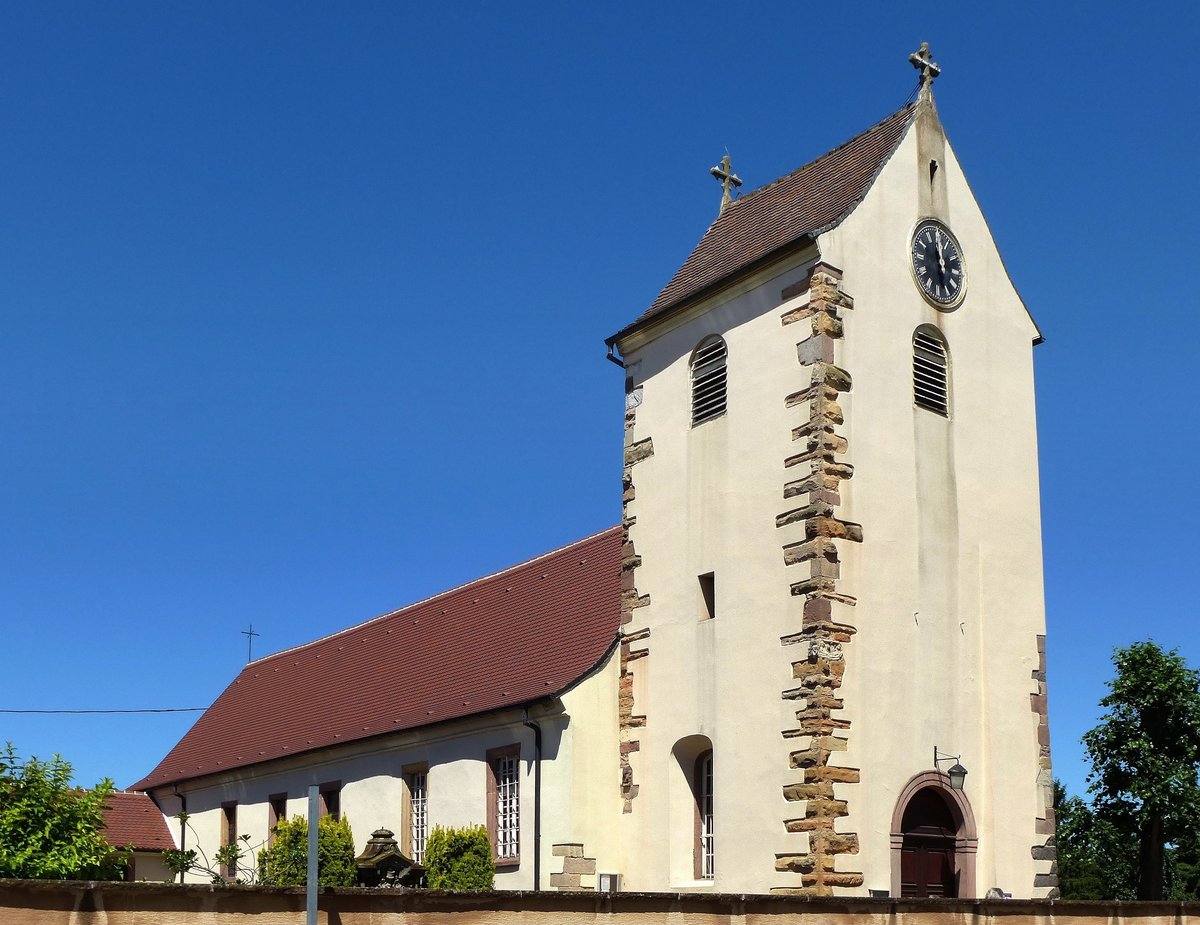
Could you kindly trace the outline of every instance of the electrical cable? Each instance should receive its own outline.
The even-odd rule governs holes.
[[[50,714],[65,715],[94,714],[134,714],[157,713],[203,712],[208,708],[160,708],[138,709],[4,709],[0,708],[0,714]]]

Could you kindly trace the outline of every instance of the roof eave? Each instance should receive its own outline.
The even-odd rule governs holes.
[[[328,749],[355,745],[388,736],[416,732],[447,723],[477,718],[512,710],[527,710],[536,704],[558,700],[566,693],[602,669],[618,648],[622,637],[619,631],[596,662],[557,691],[526,700],[514,702],[486,710],[438,720],[430,723],[397,730],[390,730],[343,742],[329,743],[289,754],[276,756],[189,776],[181,775],[150,783],[152,774],[126,789],[144,791],[151,795],[153,790],[176,785],[186,781],[195,781],[227,773],[246,770],[279,761],[303,757]]]
[[[655,326],[677,316],[682,312],[710,298],[722,290],[815,243],[819,232],[809,231],[730,274],[715,281],[667,306],[653,316],[636,320],[604,340],[605,344],[611,348],[635,333]]]

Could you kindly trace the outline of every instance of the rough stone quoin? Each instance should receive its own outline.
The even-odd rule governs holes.
[[[552,856],[563,858],[563,871],[550,873],[550,887],[565,892],[595,891],[595,878],[597,867],[597,860],[585,856],[583,843],[557,843],[552,846]]]
[[[808,334],[797,345],[797,360],[808,377],[803,387],[785,397],[785,406],[808,413],[791,431],[791,440],[803,443],[803,450],[784,458],[784,470],[800,470],[783,484],[783,497],[796,503],[775,517],[778,529],[802,525],[805,539],[782,546],[784,564],[807,573],[790,584],[790,595],[804,598],[800,630],[780,640],[785,645],[801,645],[802,659],[792,662],[792,684],[782,692],[783,699],[796,702],[796,726],[781,731],[784,740],[802,739],[806,745],[787,754],[788,768],[802,772],[801,780],[783,786],[783,798],[799,811],[782,821],[786,833],[807,837],[807,850],[775,854],[775,871],[800,880],[784,881],[774,892],[830,897],[835,888],[852,889],[863,886],[863,873],[837,869],[837,858],[859,854],[858,834],[835,832],[835,824],[850,813],[848,801],[835,797],[834,785],[858,785],[862,772],[832,763],[834,754],[847,751],[850,721],[835,715],[845,705],[838,693],[845,670],[846,647],[857,630],[833,619],[832,603],[854,606],[856,599],[838,590],[841,569],[838,542],[862,542],[863,528],[838,516],[842,500],[840,484],[853,475],[853,467],[842,458],[850,451],[848,440],[837,431],[846,421],[838,396],[852,389],[851,373],[835,364],[835,341],[844,336],[843,313],[853,308],[853,299],[841,290],[841,272],[828,264],[817,263],[804,285],[810,295],[807,304],[786,312],[780,319],[785,326],[808,320]],[[804,291],[792,286],[781,294],[786,301]]]
[[[649,628],[631,630],[635,611],[650,604],[650,596],[639,594],[636,584],[636,570],[642,564],[630,535],[630,528],[637,522],[633,507],[636,497],[633,467],[654,455],[653,441],[649,438],[635,440],[636,410],[638,402],[631,400],[635,392],[640,393],[640,387],[635,389],[631,378],[627,378],[622,485],[622,523],[623,537],[621,587],[621,635],[618,690],[620,792],[623,812],[630,813],[639,790],[635,777],[630,755],[640,750],[640,739],[635,732],[646,725],[646,715],[636,713],[634,689],[635,673],[633,666],[636,661],[650,655],[646,644],[634,649],[634,643],[643,643],[650,635]],[[557,875],[564,884],[563,889],[579,889],[579,872],[565,870],[560,874],[552,875],[552,886]]]
[[[1050,749],[1046,664],[1046,635],[1039,634],[1036,638],[1039,667],[1031,672],[1031,676],[1036,685],[1036,691],[1030,694],[1031,709],[1038,719],[1036,733],[1039,753],[1038,766],[1038,782],[1042,798],[1042,815],[1035,817],[1035,833],[1047,836],[1044,842],[1031,848],[1033,860],[1050,862],[1049,871],[1035,874],[1034,889],[1048,889],[1047,898],[1060,898],[1060,891],[1057,873],[1056,822],[1053,804],[1053,780]]]

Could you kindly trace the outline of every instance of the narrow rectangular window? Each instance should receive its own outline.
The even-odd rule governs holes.
[[[699,618],[703,620],[713,619],[715,615],[715,573],[709,573],[698,576],[700,589],[701,603]]]
[[[237,801],[222,802],[223,821],[221,847],[237,843]],[[221,864],[221,876],[227,880],[237,879],[237,865]]]
[[[278,824],[286,819],[287,807],[287,793],[278,793],[268,796],[268,829],[267,842],[268,846],[273,845],[275,838],[275,829]]]
[[[404,813],[404,836],[402,850],[408,857],[419,863],[423,863],[425,847],[429,831],[428,798],[428,766],[424,764],[406,766],[403,770],[406,791]]]
[[[320,785],[320,816],[331,816],[336,820],[341,818],[340,801],[341,781],[333,781]]]
[[[712,879],[715,875],[715,859],[713,767],[713,753],[710,749],[699,756],[696,763],[694,789],[696,800],[697,837],[696,854],[696,879]]]
[[[488,777],[488,806],[489,834],[497,867],[511,868],[520,865],[520,803],[519,788],[520,766],[520,748],[519,743],[487,751]]]

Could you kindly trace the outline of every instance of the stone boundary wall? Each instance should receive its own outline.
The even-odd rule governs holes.
[[[433,891],[326,889],[320,893],[318,921],[323,925],[612,925],[928,925],[1200,925],[1200,903],[1135,903],[1032,900],[907,900],[855,898],[814,898],[780,895],[640,893],[595,894],[502,892],[452,895]],[[252,917],[255,925],[294,925],[304,920],[304,890],[144,883],[97,883],[5,880],[0,881],[0,925],[235,925]]]

